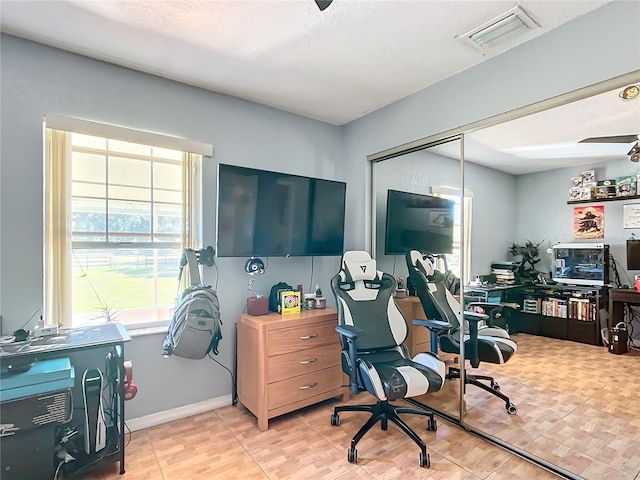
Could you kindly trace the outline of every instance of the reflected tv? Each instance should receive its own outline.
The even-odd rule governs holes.
[[[571,285],[601,286],[608,284],[609,258],[609,245],[601,243],[560,243],[552,246],[553,257],[552,272],[552,278],[554,282]]]
[[[278,256],[339,256],[343,254],[346,187],[346,183],[236,166],[220,164],[218,173],[217,256],[222,257]]]
[[[404,254],[413,249],[419,250],[424,254],[451,254],[453,249],[454,211],[455,201],[440,197],[388,189],[387,202],[385,239],[385,255],[392,255]]]

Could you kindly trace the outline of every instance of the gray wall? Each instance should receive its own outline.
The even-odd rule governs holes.
[[[3,35],[0,44],[1,143],[0,150],[0,312],[5,319],[5,333],[19,327],[42,302],[42,114],[55,113],[213,143],[215,156],[204,163],[204,245],[214,244],[216,161],[347,181],[346,249],[367,248],[370,242],[370,177],[365,155],[539,101],[640,68],[640,46],[637,27],[640,3],[616,1],[519,47],[340,128],[234,98],[201,90]],[[127,417],[131,418],[215,397],[231,391],[228,374],[208,361],[195,362],[174,358],[163,360],[159,354],[162,337],[156,335],[134,338],[126,355],[134,360],[140,393],[128,406]],[[220,294],[224,324],[221,361],[230,366],[232,357],[232,328],[237,315],[245,305],[247,276],[241,271],[245,259],[223,259],[218,261]],[[263,292],[279,280],[308,285],[311,259],[272,259],[269,272],[255,283]],[[338,266],[338,258],[315,259],[314,279],[328,292],[328,279]],[[216,283],[215,271],[207,268],[204,281]]]

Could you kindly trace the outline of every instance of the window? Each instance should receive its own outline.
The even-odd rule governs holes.
[[[461,273],[461,246],[464,245],[467,255],[466,259],[471,259],[471,235],[472,193],[465,190],[464,200],[465,230],[464,235],[462,235],[461,223],[461,198],[459,190],[448,187],[433,187],[432,193],[455,202],[454,213],[453,252],[446,255],[447,267],[452,272],[458,277],[462,279],[462,284],[465,285],[470,281],[470,262],[467,260],[465,267],[465,272]]]
[[[47,152],[45,166],[45,317],[49,323],[62,323],[66,326],[80,326],[114,320],[132,327],[164,324],[169,321],[178,288],[177,275],[182,248],[198,248],[199,226],[199,187],[201,155],[183,150],[78,132],[46,128]],[[127,131],[130,137],[136,132]]]

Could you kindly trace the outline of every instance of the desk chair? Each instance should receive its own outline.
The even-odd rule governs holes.
[[[350,463],[357,463],[356,443],[379,421],[383,430],[387,430],[389,420],[395,424],[420,447],[419,462],[420,467],[430,467],[430,462],[425,443],[397,414],[415,414],[428,417],[427,430],[435,431],[437,426],[433,413],[427,410],[410,408],[393,405],[391,401],[413,397],[440,390],[445,382],[445,365],[436,354],[429,352],[419,354],[411,361],[406,347],[402,344],[409,333],[405,320],[393,299],[396,283],[394,276],[376,270],[376,263],[365,251],[350,251],[343,254],[340,272],[331,279],[331,286],[338,308],[338,325],[336,329],[340,335],[343,349],[342,356],[342,369],[349,377],[353,394],[366,390],[379,399],[374,405],[347,405],[335,407],[330,423],[335,426],[340,424],[339,412],[368,412],[372,415],[352,439],[347,458]],[[431,328],[441,328],[440,322],[435,322]]]
[[[432,329],[431,341],[432,351],[437,352],[438,345],[442,352],[460,354],[460,324],[458,319],[461,311],[460,304],[444,286],[442,273],[435,269],[430,258],[415,249],[405,254],[411,282],[421,302],[427,318],[446,322],[447,326],[436,332]],[[500,316],[502,306],[497,304],[481,303],[474,302],[467,305],[470,310],[480,310],[484,313],[465,310],[463,314],[465,325],[464,345],[465,349],[465,358],[469,360],[472,368],[478,368],[481,362],[503,364],[510,360],[517,351],[517,345],[510,337],[505,329],[494,326],[492,320]],[[478,387],[502,399],[509,414],[516,414],[518,410],[516,405],[511,402],[509,397],[500,392],[500,386],[493,377],[465,373],[465,385],[470,384]],[[459,368],[450,367],[446,379],[460,379],[461,373]],[[489,385],[481,382],[481,380],[488,381]]]

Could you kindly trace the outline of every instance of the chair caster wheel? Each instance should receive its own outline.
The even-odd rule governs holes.
[[[513,415],[517,414],[518,410],[518,409],[516,405],[512,403],[509,403],[506,407],[508,413],[512,415]]]
[[[332,414],[331,417],[331,425],[334,426],[339,426],[340,424],[340,419],[339,414]]]
[[[420,467],[430,468],[430,457],[428,453],[426,453],[420,452],[419,457],[419,463]]]
[[[433,419],[429,419],[427,425],[427,430],[430,431],[436,431],[437,429],[437,424],[436,420],[432,418]]]
[[[357,463],[358,460],[357,455],[357,449],[353,448],[349,448],[348,453],[348,462],[351,463]]]
[[[499,384],[494,382],[491,385],[492,390],[499,392],[501,388]]]

